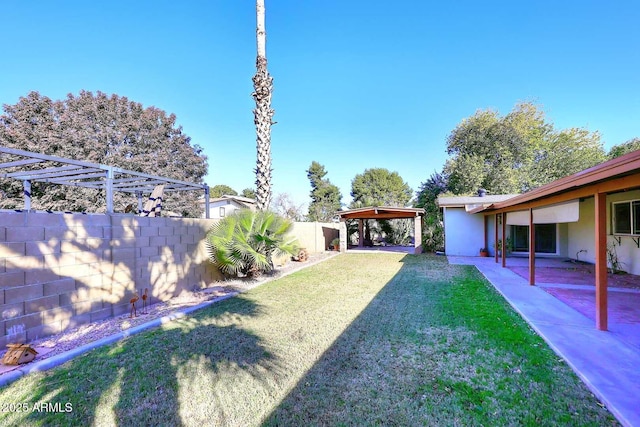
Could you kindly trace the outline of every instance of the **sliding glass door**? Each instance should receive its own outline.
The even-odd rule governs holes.
[[[557,224],[537,224],[535,227],[535,253],[548,253],[555,254],[557,251]],[[513,245],[513,250],[516,252],[529,252],[529,226],[519,226],[517,225],[512,227]]]

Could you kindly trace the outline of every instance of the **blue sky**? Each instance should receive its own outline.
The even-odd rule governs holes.
[[[557,128],[580,127],[600,131],[606,148],[640,136],[640,5],[636,0],[596,1],[465,1],[267,0],[267,55],[275,86],[272,143],[274,193],[289,193],[299,204],[308,203],[310,187],[305,171],[313,160],[322,163],[348,203],[352,179],[367,168],[382,167],[398,172],[414,190],[446,161],[446,138],[459,122],[477,110],[491,108],[507,114],[518,101],[529,100],[540,104]],[[0,19],[4,42],[0,60],[0,104],[13,104],[33,89],[55,100],[85,90],[113,93],[176,114],[183,131],[206,150],[210,166],[207,184],[227,184],[239,191],[254,184],[255,140],[251,78],[255,71],[255,3],[247,0],[171,1],[113,1],[108,2],[64,1],[4,2]]]

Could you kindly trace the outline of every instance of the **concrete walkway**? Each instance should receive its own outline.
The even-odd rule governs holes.
[[[513,272],[507,268],[503,268],[491,258],[448,256],[449,262],[453,264],[475,265],[478,269],[504,297],[511,305],[549,345],[552,349],[566,361],[597,397],[617,418],[623,425],[640,427],[640,350],[613,332],[605,332],[596,330],[594,322],[537,286],[529,286],[528,281]]]

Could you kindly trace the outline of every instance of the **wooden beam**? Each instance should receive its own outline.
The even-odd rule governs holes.
[[[363,223],[363,219],[358,219],[358,245],[359,247],[363,247],[364,245],[364,237],[363,233],[364,231]]]
[[[595,194],[602,193],[609,193],[637,188],[640,188],[640,173],[636,174],[614,179],[574,189],[563,193],[540,199],[513,205],[502,208],[498,206],[490,212],[506,212],[519,211],[527,209],[547,206],[587,197],[591,197]],[[510,201],[506,201],[505,204]]]
[[[502,268],[506,267],[506,231],[507,213],[505,212],[503,213],[502,214],[502,249],[501,247],[502,253]]]
[[[595,248],[596,254],[595,258],[596,264],[596,326],[598,330],[606,331],[608,327],[607,287],[607,247],[606,224],[606,194],[600,193],[595,193]]]
[[[529,263],[529,283],[531,286],[535,285],[535,225],[533,221],[533,209],[529,209]]]
[[[499,237],[498,239],[499,233],[498,235],[499,224],[498,219],[499,215],[495,213],[494,224],[495,222],[494,239],[494,251],[495,251],[494,255],[495,259],[495,263],[498,263],[498,243]]]
[[[30,164],[39,163],[43,162],[43,160],[37,159],[28,159],[26,160],[15,161],[4,163],[0,163],[0,169],[9,168],[11,167],[22,166]]]

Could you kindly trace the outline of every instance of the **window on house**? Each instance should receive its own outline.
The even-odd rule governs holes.
[[[220,218],[225,217],[225,207],[220,207],[219,210],[219,216],[222,217]]]
[[[612,204],[613,234],[640,235],[640,203],[639,199],[634,201],[618,202]]]

